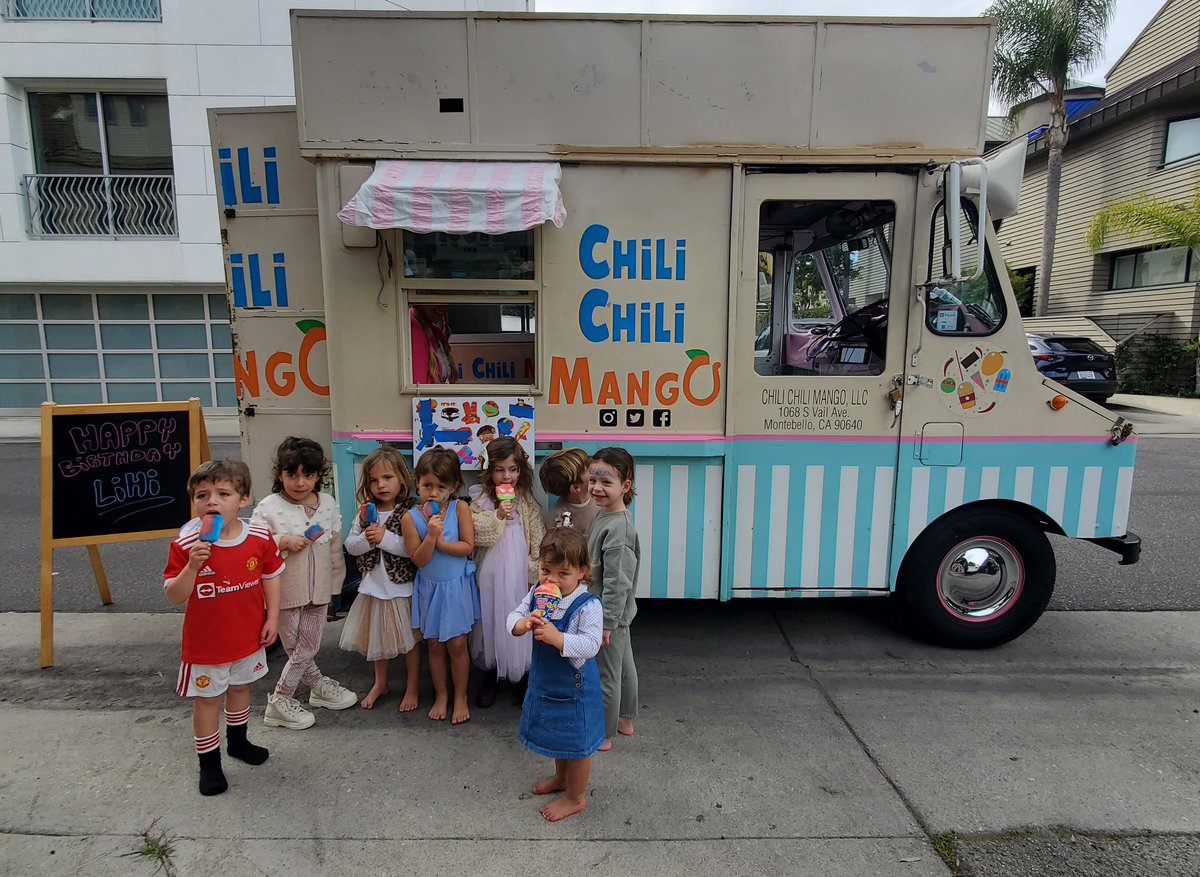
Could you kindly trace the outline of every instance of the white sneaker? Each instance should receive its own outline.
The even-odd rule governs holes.
[[[315,723],[316,719],[313,713],[303,708],[297,699],[272,692],[268,696],[268,701],[264,716],[264,725],[287,728],[293,730],[301,730],[309,728]]]
[[[333,710],[340,710],[348,708],[356,704],[359,699],[358,695],[342,686],[336,680],[324,675],[317,684],[311,687],[309,705],[313,707],[321,707]]]

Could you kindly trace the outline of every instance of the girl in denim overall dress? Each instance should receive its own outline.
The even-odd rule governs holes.
[[[590,569],[586,537],[573,529],[562,527],[551,530],[542,541],[539,552],[540,580],[510,614],[507,622],[515,637],[533,632],[532,663],[519,732],[522,743],[533,752],[555,760],[555,773],[534,784],[534,795],[562,794],[540,811],[547,821],[556,822],[587,809],[586,792],[591,770],[590,758],[605,740],[604,707],[595,655],[599,651],[603,628],[603,608],[600,599],[588,593],[584,581]]]

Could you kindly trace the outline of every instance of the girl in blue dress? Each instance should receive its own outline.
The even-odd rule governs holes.
[[[534,795],[562,794],[540,811],[546,820],[554,823],[587,809],[586,793],[591,770],[591,756],[605,740],[605,713],[596,658],[603,632],[603,606],[600,598],[588,593],[584,581],[590,570],[587,540],[580,532],[564,526],[551,530],[541,542],[539,557],[541,583],[557,585],[562,596],[539,609],[545,588],[535,585],[507,619],[514,637],[533,632],[532,662],[519,732],[520,739],[528,749],[555,760],[555,773],[535,783]]]
[[[427,716],[434,720],[445,720],[448,711],[447,654],[454,690],[454,698],[451,722],[456,725],[470,720],[467,693],[470,666],[468,635],[481,614],[472,555],[475,546],[472,514],[466,503],[453,498],[463,484],[458,455],[446,448],[434,448],[423,453],[414,469],[419,505],[408,512],[402,523],[402,534],[411,559],[417,568],[412,599],[412,622],[428,643],[431,675],[435,690],[435,701]]]

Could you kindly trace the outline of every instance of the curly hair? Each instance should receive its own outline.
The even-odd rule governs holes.
[[[492,440],[486,447],[486,463],[481,474],[481,482],[483,490],[495,503],[497,499],[492,475],[494,467],[497,463],[511,459],[515,460],[519,468],[519,475],[517,486],[526,496],[530,496],[533,488],[533,470],[525,450],[512,437],[503,437]]]
[[[273,484],[271,489],[274,494],[283,492],[282,474],[293,475],[302,470],[306,473],[318,475],[313,491],[319,494],[322,482],[329,476],[331,465],[320,443],[307,438],[289,436],[282,441],[276,451],[273,470]]]

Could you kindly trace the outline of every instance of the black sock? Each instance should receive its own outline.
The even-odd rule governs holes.
[[[250,743],[247,738],[247,724],[227,725],[226,729],[227,743],[227,751],[230,756],[252,765],[261,765],[269,758],[269,749]]]
[[[209,796],[220,794],[227,790],[228,784],[221,767],[221,756],[219,748],[198,755],[200,769],[199,790],[202,795]]]

